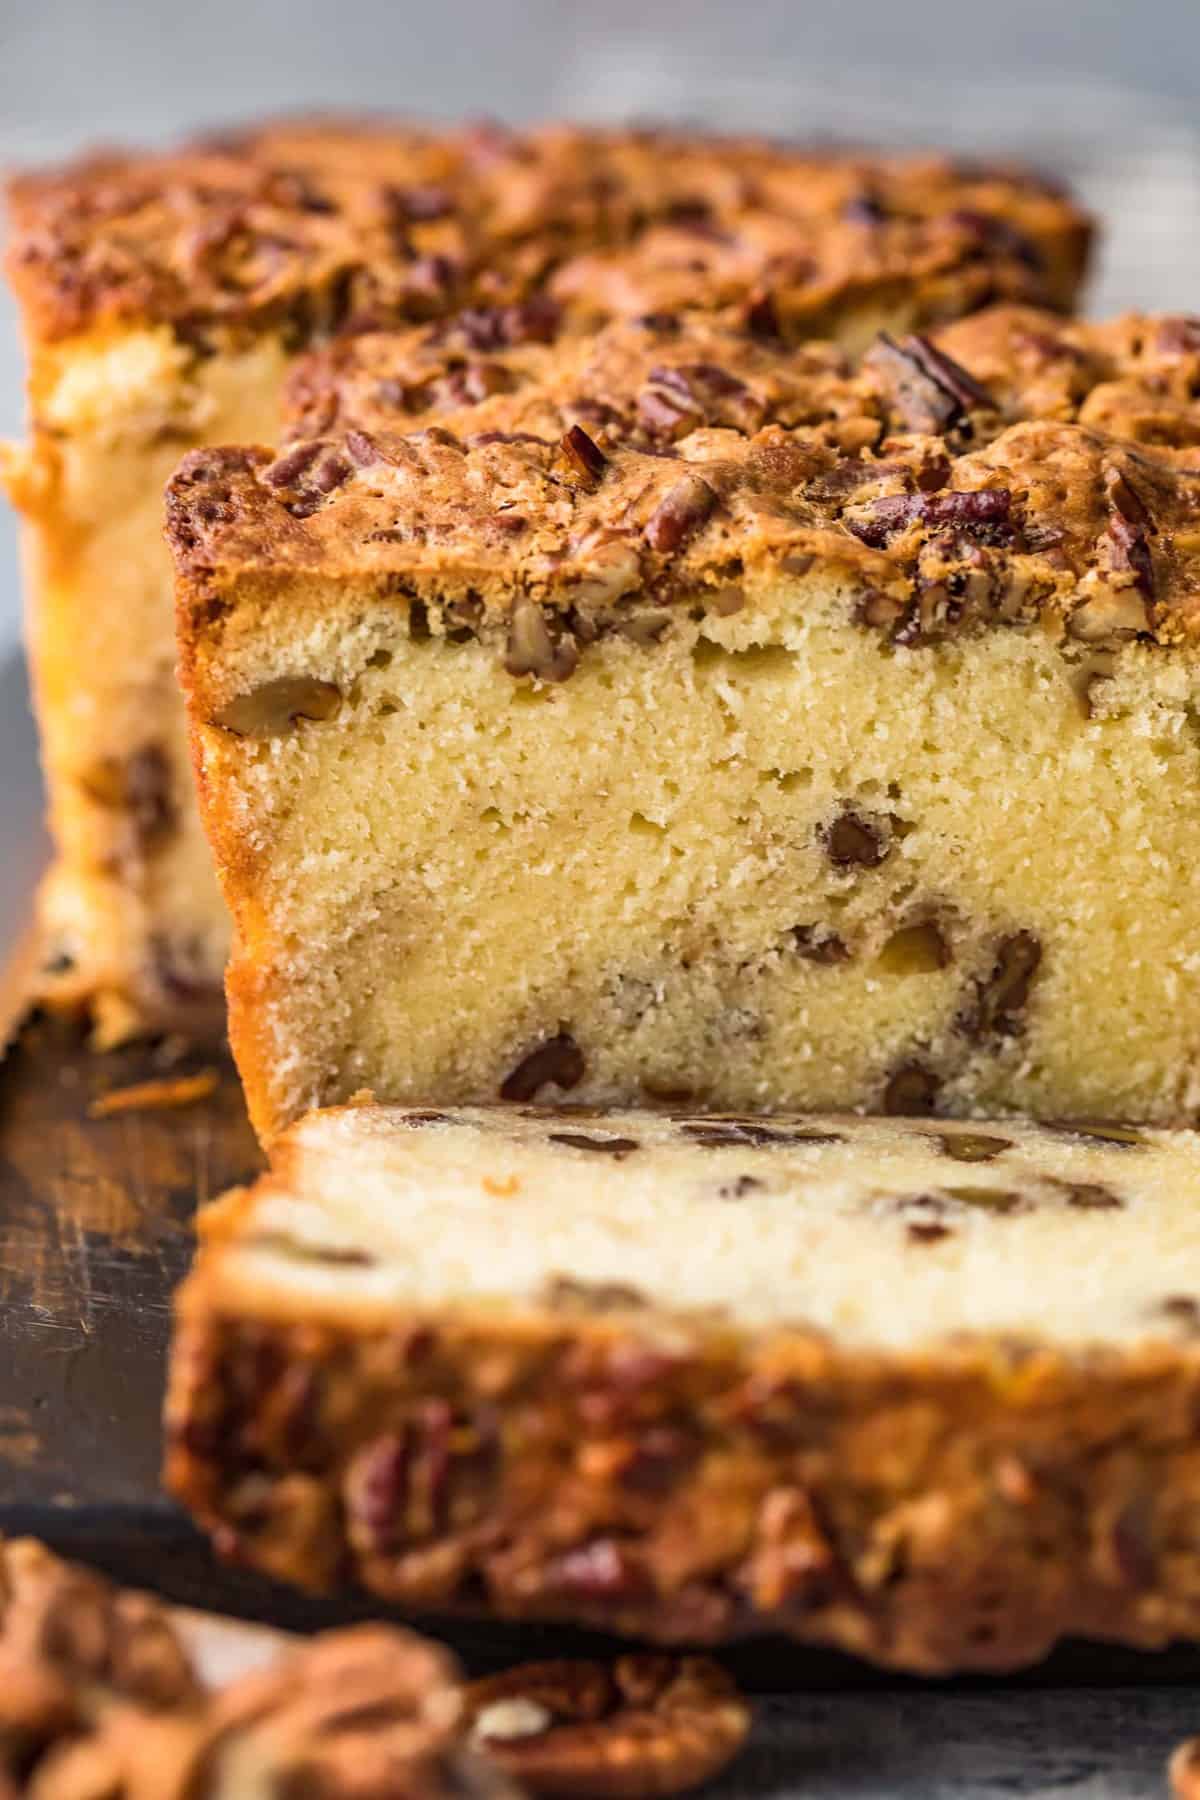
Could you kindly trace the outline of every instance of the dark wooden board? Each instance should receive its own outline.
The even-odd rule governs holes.
[[[28,1025],[0,1069],[0,1531],[31,1531],[61,1549],[180,1601],[297,1627],[345,1620],[375,1609],[352,1598],[316,1602],[216,1562],[200,1535],[159,1490],[159,1422],[172,1290],[187,1266],[194,1206],[255,1173],[262,1159],[247,1123],[234,1071],[227,1058],[142,1045],[97,1057],[65,1022],[41,1018]],[[743,1681],[760,1691],[905,1685],[844,1658],[769,1641],[738,1647],[730,1657]],[[1073,1646],[1020,1679],[1029,1683],[1194,1680],[1200,1675],[1200,1652],[1181,1651],[1155,1657],[1094,1646]],[[428,1621],[476,1668],[499,1666],[524,1657],[610,1648],[590,1634],[477,1621]],[[88,1109],[101,1094],[157,1076],[191,1073],[202,1067],[216,1068],[219,1083],[211,1097],[185,1108],[92,1119]]]

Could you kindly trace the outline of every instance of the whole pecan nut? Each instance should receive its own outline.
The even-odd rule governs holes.
[[[614,1665],[570,1660],[525,1665],[467,1686],[465,1719],[473,1746],[533,1794],[621,1800],[678,1794],[704,1782],[726,1767],[742,1746],[750,1725],[749,1709],[720,1665],[707,1657],[621,1656]]]

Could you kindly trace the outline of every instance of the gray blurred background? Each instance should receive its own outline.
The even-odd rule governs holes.
[[[552,115],[679,118],[776,132],[1015,153],[1064,172],[1109,221],[1109,238],[1090,297],[1096,311],[1136,304],[1200,309],[1200,0],[843,0],[843,4],[805,5],[802,0],[376,0],[192,0],[177,6],[146,0],[0,0],[0,163],[52,160],[98,140],[151,142],[267,110],[366,106],[430,116],[489,115],[516,120]],[[0,317],[0,433],[20,429],[21,379],[14,323],[6,302]],[[17,599],[12,526],[7,516],[0,525],[0,658],[16,633]]]

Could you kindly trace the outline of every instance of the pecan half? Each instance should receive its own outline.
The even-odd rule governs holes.
[[[651,548],[667,555],[681,548],[692,534],[705,522],[717,504],[717,494],[701,476],[688,474],[670,488],[646,524],[644,535]]]
[[[558,619],[551,623],[541,607],[532,599],[520,599],[514,605],[510,619],[504,667],[511,676],[531,675],[538,679],[551,682],[565,682],[574,672],[578,663],[578,650],[574,640]]]
[[[913,431],[940,435],[961,422],[970,410],[994,410],[993,397],[964,368],[922,336],[911,335],[898,342],[883,332],[863,362],[878,375],[903,424]]]
[[[1011,545],[1016,535],[1010,515],[1012,496],[1008,488],[971,490],[951,490],[930,494],[905,494],[884,496],[870,503],[861,514],[847,514],[844,523],[862,541],[875,548],[883,548],[897,535],[918,521],[930,530],[948,530],[977,543]]]
[[[213,1704],[213,1734],[223,1742],[245,1738],[274,1779],[263,1782],[263,1793],[354,1796],[369,1800],[395,1794],[436,1794],[453,1789],[439,1777],[458,1732],[461,1695],[450,1658],[440,1648],[400,1630],[375,1624],[330,1633],[225,1690]]]
[[[627,1800],[680,1793],[710,1779],[729,1764],[744,1743],[750,1724],[749,1708],[721,1667],[709,1658],[627,1654],[610,1668],[596,1662],[566,1661],[526,1665],[466,1687],[466,1715],[471,1738],[482,1754],[534,1794],[576,1796],[583,1800]]]
[[[583,1078],[586,1069],[583,1053],[569,1032],[562,1030],[527,1053],[500,1085],[500,1098],[507,1101],[531,1101],[544,1086],[552,1084],[563,1090],[574,1088]]]
[[[309,676],[283,676],[267,682],[229,701],[214,714],[210,722],[236,736],[258,739],[281,735],[301,720],[327,722],[337,715],[342,699],[340,691],[334,684]]]

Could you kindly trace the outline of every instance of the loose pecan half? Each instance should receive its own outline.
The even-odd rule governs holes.
[[[575,1796],[582,1800],[629,1800],[680,1793],[707,1780],[726,1767],[744,1743],[750,1721],[749,1709],[722,1668],[709,1658],[627,1654],[610,1669],[599,1662],[565,1661],[525,1665],[467,1686],[466,1717],[473,1744],[533,1794]]]

